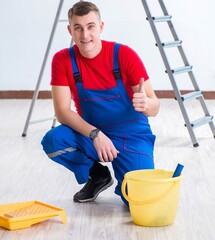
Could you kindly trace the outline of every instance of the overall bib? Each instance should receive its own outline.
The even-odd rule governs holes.
[[[71,46],[69,49],[72,65],[80,102],[83,119],[94,126],[98,128],[111,139],[114,145],[119,152],[117,158],[112,161],[113,170],[118,183],[115,189],[115,193],[123,197],[121,193],[121,184],[125,174],[129,171],[143,169],[154,169],[153,153],[155,137],[152,133],[150,126],[148,122],[148,118],[139,112],[135,111],[131,101],[126,91],[122,81],[118,64],[118,51],[120,46],[117,42],[114,47],[114,64],[113,73],[115,77],[117,85],[112,88],[104,90],[94,90],[84,89],[79,71],[76,62],[74,50]],[[51,159],[56,162],[63,165],[74,173],[78,183],[85,183],[88,179],[89,175],[89,171],[95,161],[100,161],[91,139],[82,135],[70,128],[64,125],[60,125],[47,133],[43,138],[42,143],[44,150]]]

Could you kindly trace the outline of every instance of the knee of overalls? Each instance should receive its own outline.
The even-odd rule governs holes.
[[[51,131],[48,131],[42,139],[41,142],[42,147],[43,145],[43,149],[47,154],[56,151],[54,150],[53,139],[54,131],[50,130]]]
[[[71,129],[66,126],[62,125],[60,125],[48,131],[43,138],[41,142],[43,149],[47,154],[50,153],[57,151],[63,147],[63,148],[66,147],[66,139],[69,134],[70,131],[71,133]]]

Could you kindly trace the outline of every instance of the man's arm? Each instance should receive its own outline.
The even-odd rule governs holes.
[[[132,98],[133,105],[136,111],[141,112],[145,115],[150,117],[152,116],[156,116],[159,110],[160,106],[160,104],[158,98],[157,98],[149,80],[145,81],[144,80],[142,77],[140,80],[140,83],[137,85],[132,87],[133,91],[134,91],[133,100]]]
[[[60,123],[66,125],[76,131],[85,136],[89,137],[90,133],[93,129],[96,129],[96,127],[88,123],[78,114],[72,110],[71,109],[71,97],[70,88],[66,86],[52,86],[52,94],[55,112],[57,118]],[[97,136],[93,141],[94,146],[97,150],[98,156],[101,162],[111,161],[115,158],[117,157],[118,152],[114,146],[112,142],[104,133],[100,131]]]
[[[66,86],[52,86],[52,94],[55,112],[57,118],[60,123],[66,125],[85,136],[89,136],[90,133],[95,127],[86,122],[81,116],[72,110],[71,109],[71,97],[70,88]]]

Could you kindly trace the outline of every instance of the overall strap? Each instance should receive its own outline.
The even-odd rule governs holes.
[[[70,47],[69,50],[71,61],[72,62],[73,76],[75,80],[76,84],[78,82],[82,82],[81,76],[79,71],[78,68],[76,61],[76,59],[74,49],[73,47]]]
[[[118,61],[118,54],[120,45],[119,43],[115,43],[114,47],[113,64],[114,64],[113,68],[113,72],[116,80],[119,79],[121,79],[121,76]],[[82,82],[81,76],[79,71],[78,68],[76,61],[74,49],[75,48],[71,47],[70,46],[69,51],[72,64],[73,74],[76,83],[78,82]]]
[[[115,43],[114,48],[114,57],[113,55],[114,59],[113,58],[114,67],[113,71],[115,78],[115,80],[120,79],[121,79],[121,77],[118,61],[118,54],[120,45],[119,43]]]

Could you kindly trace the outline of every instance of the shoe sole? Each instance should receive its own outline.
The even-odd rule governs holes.
[[[94,201],[101,192],[105,190],[109,187],[113,185],[114,181],[111,177],[111,179],[110,182],[101,188],[93,198],[90,198],[82,200],[77,199],[73,199],[75,203],[76,202],[82,203]]]

